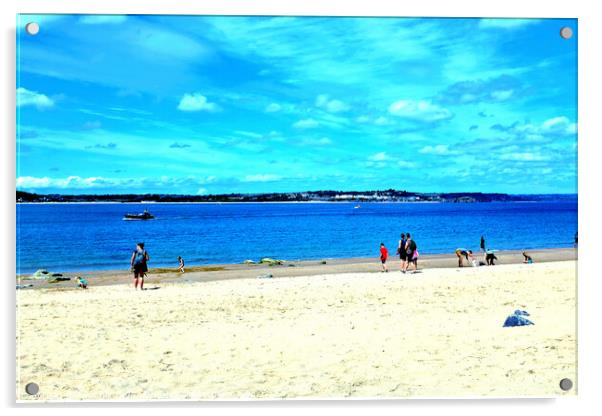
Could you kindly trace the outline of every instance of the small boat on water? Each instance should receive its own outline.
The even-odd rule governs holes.
[[[359,204],[355,206],[354,205],[354,209],[360,209],[361,207]]]
[[[148,220],[156,218],[149,211],[145,209],[143,213],[135,214],[125,214],[123,220]]]

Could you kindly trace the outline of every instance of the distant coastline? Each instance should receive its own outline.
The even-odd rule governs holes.
[[[359,203],[380,202],[392,202],[415,203],[419,202],[444,203],[518,202],[557,201],[577,201],[577,194],[520,194],[466,192],[444,193],[422,193],[390,189],[386,190],[362,191],[335,191],[331,190],[283,193],[227,194],[197,195],[153,194],[85,194],[77,195],[55,194],[40,194],[21,191],[16,191],[16,203],[23,203],[234,203],[257,202],[268,203],[337,202]]]

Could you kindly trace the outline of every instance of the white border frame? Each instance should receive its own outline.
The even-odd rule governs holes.
[[[84,4],[80,1],[54,0],[22,0],[17,3],[10,0],[2,4],[2,84],[2,101],[0,113],[4,129],[2,174],[2,235],[0,249],[1,263],[4,271],[3,286],[5,312],[3,322],[4,341],[1,345],[3,354],[2,390],[4,406],[14,406],[15,302],[12,276],[15,269],[15,201],[15,33],[16,13],[190,14],[311,15],[457,17],[567,17],[579,19],[579,224],[580,244],[578,305],[579,315],[578,331],[579,351],[579,396],[558,399],[464,400],[303,401],[188,403],[150,403],[120,404],[129,407],[144,407],[145,413],[162,414],[162,407],[201,407],[205,410],[224,411],[239,409],[252,414],[281,413],[331,412],[334,407],[343,407],[347,413],[358,414],[373,410],[390,413],[406,409],[434,412],[508,414],[518,408],[534,413],[561,414],[585,411],[600,407],[597,401],[598,374],[601,368],[600,350],[602,351],[599,319],[602,315],[600,296],[602,284],[596,265],[596,241],[602,230],[599,212],[600,187],[597,179],[602,177],[600,143],[602,136],[599,121],[598,97],[602,96],[600,77],[602,70],[598,40],[602,40],[601,14],[593,1],[555,1],[528,2],[524,0],[505,0],[494,3],[470,0],[424,0],[396,3],[378,0],[351,3],[344,0],[297,0],[289,4],[276,0],[205,0],[200,4],[162,0],[105,0],[96,4]],[[57,414],[72,411],[82,412],[79,404],[63,410],[64,405],[53,405],[44,411]],[[101,406],[119,407],[118,403],[86,405],[92,413],[107,412]],[[11,411],[16,413],[40,406],[19,406]]]

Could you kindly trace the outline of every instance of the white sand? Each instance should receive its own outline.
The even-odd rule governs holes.
[[[294,398],[299,397],[510,396],[530,395],[541,396],[575,394],[576,388],[565,394],[557,383],[566,376],[576,382],[576,261],[551,263],[456,269],[432,269],[419,274],[363,273],[271,279],[247,279],[199,283],[162,284],[160,289],[141,292],[125,286],[92,287],[88,290],[62,289],[21,290],[17,292],[17,398],[21,400]],[[502,328],[506,316],[518,308],[530,311],[534,326]],[[23,386],[32,380],[40,385],[39,396],[26,396]]]

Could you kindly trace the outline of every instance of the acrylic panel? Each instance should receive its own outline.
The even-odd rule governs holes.
[[[537,397],[573,395],[577,392],[576,290],[577,286],[577,19],[99,15],[18,15],[17,19],[16,288],[17,313],[16,396],[18,401],[279,399],[314,398]]]

